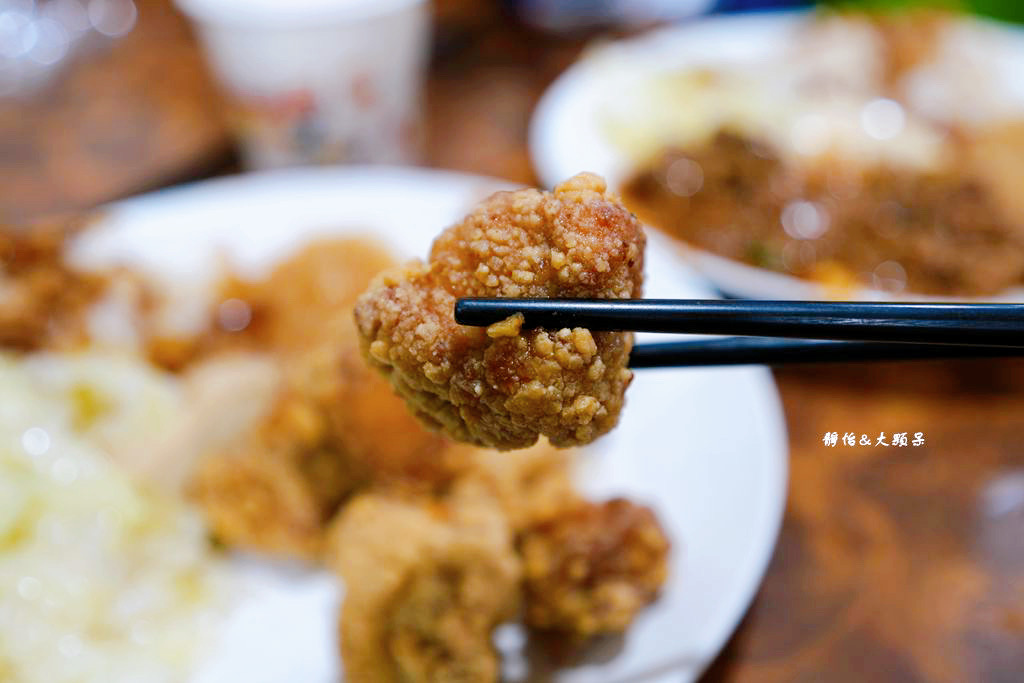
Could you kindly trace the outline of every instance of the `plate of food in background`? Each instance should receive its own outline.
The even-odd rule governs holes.
[[[498,451],[455,443],[423,427],[366,356],[377,352],[353,321],[354,307],[380,272],[428,252],[441,230],[475,229],[467,213],[500,230],[504,207],[615,199],[571,182],[555,194],[489,195],[508,186],[491,179],[436,171],[378,168],[298,170],[216,180],[155,193],[110,206],[99,221],[70,230],[59,224],[3,234],[6,298],[0,298],[0,469],[0,672],[18,680],[251,681],[523,680],[612,681],[696,678],[727,640],[752,599],[771,555],[784,509],[788,451],[782,411],[770,374],[763,368],[637,370],[617,426],[585,448],[557,449],[545,441],[524,450]],[[651,235],[646,248],[644,295],[656,297],[709,296],[661,236]],[[566,368],[589,350],[573,333],[552,338],[552,358],[566,350]],[[447,240],[468,255],[496,236],[485,230],[472,241]],[[433,334],[428,323],[415,324],[416,334]]]
[[[769,13],[714,18],[670,27],[619,42],[595,46],[554,83],[538,104],[531,127],[531,155],[545,184],[585,167],[605,175],[643,221],[671,235],[689,260],[724,294],[754,298],[855,298],[1020,300],[1024,293],[1024,207],[1017,189],[1024,178],[1024,87],[1017,75],[1024,64],[1024,33],[1010,25],[933,11],[873,14],[821,12]]]

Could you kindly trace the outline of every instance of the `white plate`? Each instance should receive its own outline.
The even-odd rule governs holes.
[[[629,39],[592,47],[551,85],[537,105],[530,126],[530,154],[539,178],[550,187],[582,170],[602,174],[613,188],[621,185],[633,170],[633,163],[610,138],[602,124],[601,114],[613,106],[621,117],[630,104],[619,93],[656,76],[695,66],[745,64],[775,58],[794,41],[794,31],[808,20],[808,13],[785,11],[715,17],[660,29]],[[834,299],[835,291],[807,280],[752,266],[679,243],[680,254],[725,294],[747,298],[790,299]],[[1002,105],[1024,114],[1024,82],[1018,77],[1024,66],[1024,32],[1008,25],[979,21],[960,26],[955,34],[958,44],[992,62],[991,76]],[[1024,301],[1024,286],[985,300]],[[865,289],[852,293],[855,297],[871,299],[891,298],[883,292]],[[900,294],[900,299],[930,299],[924,296]]]
[[[787,469],[787,448],[783,415],[770,372],[757,368],[638,371],[619,428],[593,445],[580,473],[582,487],[596,496],[623,494],[653,505],[673,540],[672,572],[659,601],[640,615],[615,657],[562,671],[558,681],[618,681],[671,671],[675,681],[695,679],[728,639],[752,599],[773,550],[784,506]],[[387,242],[402,256],[425,256],[433,237],[499,185],[498,181],[437,171],[377,168],[312,169],[221,179],[129,200],[112,207],[104,222],[87,232],[75,247],[76,260],[97,265],[123,262],[192,285],[213,275],[219,252],[247,270],[262,270],[316,235],[370,234]],[[247,558],[242,567],[252,594],[235,615],[222,643],[196,680],[208,683],[223,681],[324,683],[338,679],[335,626],[338,589],[324,574],[285,569]],[[647,295],[655,297],[702,297],[708,294],[679,263],[661,238],[653,238],[648,252]]]

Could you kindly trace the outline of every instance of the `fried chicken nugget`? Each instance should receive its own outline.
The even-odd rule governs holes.
[[[229,545],[276,554],[314,559],[319,554],[325,525],[342,501],[363,479],[364,473],[332,443],[323,414],[306,398],[286,391],[279,399],[271,414],[230,448],[202,460],[193,478],[193,495],[203,510],[211,530],[218,539]]]
[[[242,455],[212,457],[203,462],[193,482],[194,490],[212,532],[220,541],[236,547],[259,550],[271,553],[312,559],[319,553],[322,537],[323,514],[304,477],[291,464],[270,455],[246,453]]]
[[[42,220],[20,227],[0,223],[0,347],[26,351],[41,348],[76,346],[87,340],[86,310],[102,295],[107,286],[107,276],[78,271],[64,262],[64,243],[82,227],[82,220],[62,217]]]
[[[525,618],[528,625],[543,631],[553,631],[581,640],[600,634],[624,631],[639,611],[654,599],[667,576],[668,539],[650,509],[622,499],[615,499],[601,504],[584,502],[562,514],[536,524],[521,535],[520,550],[523,561],[525,592]]]
[[[428,263],[418,262],[381,274],[356,304],[355,314],[367,358],[387,375],[414,414],[431,426],[460,441],[503,450],[528,447],[543,433],[558,448],[588,443],[615,426],[632,373],[626,367],[633,340],[632,334],[574,329],[520,331],[521,315],[483,329],[456,325],[452,312],[458,297],[515,297],[640,298],[645,237],[640,223],[607,191],[603,180],[593,174],[579,174],[548,193],[532,189],[494,194],[460,223],[444,231],[433,243]]]
[[[366,366],[355,344],[335,348],[326,346],[312,350],[298,362],[285,361],[285,387],[269,415],[223,452],[202,459],[194,477],[193,491],[215,535],[227,544],[265,552],[314,558],[326,523],[348,495],[365,486],[401,486],[407,489],[427,490],[448,484],[462,468],[463,454],[447,449],[441,438],[424,430],[406,411],[386,380]]]
[[[283,388],[270,415],[224,453],[211,456],[199,466],[193,489],[215,535],[226,544],[273,553],[314,558],[320,547],[325,526],[347,495],[372,483],[403,483],[422,488],[449,481],[453,471],[441,437],[426,430],[408,412],[387,381],[363,361],[352,315],[353,301],[379,269],[394,264],[385,250],[363,240],[343,239],[315,242],[278,266],[265,281],[232,283],[226,298],[243,300],[251,312],[251,324],[234,333],[219,328],[203,344],[217,355],[238,346],[266,352],[281,369]]]
[[[492,488],[507,517],[513,532],[518,533],[535,524],[576,506],[582,499],[573,482],[571,467],[575,453],[553,447],[543,439],[528,449],[505,453],[457,444],[448,449],[450,462],[463,466],[466,476],[480,477]]]
[[[498,680],[499,660],[490,639],[494,626],[515,614],[520,599],[520,570],[507,521],[490,488],[479,480],[469,479],[454,486],[451,495],[441,503],[431,499],[408,500],[381,493],[362,493],[345,506],[329,533],[327,561],[345,580],[346,592],[340,619],[341,653],[347,679],[354,683],[429,682],[471,683]]]
[[[282,358],[287,381],[296,393],[302,394],[323,418],[334,448],[349,462],[350,470],[365,480],[380,478],[428,479],[442,476],[432,458],[442,449],[442,439],[426,430],[410,416],[387,382],[363,361],[352,312],[356,299],[375,275],[395,263],[386,248],[362,239],[333,239],[314,242],[278,266],[256,293],[257,308],[271,348]]]

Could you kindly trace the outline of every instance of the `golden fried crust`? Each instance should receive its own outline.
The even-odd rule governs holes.
[[[266,331],[271,347],[282,353],[303,353],[324,343],[335,343],[340,339],[354,339],[351,308],[368,283],[381,271],[394,266],[395,260],[385,248],[368,240],[348,238],[315,241],[278,266],[267,281],[258,288],[257,301],[266,314]]]
[[[528,447],[542,434],[558,447],[586,444],[615,426],[632,373],[626,367],[632,344],[632,334],[574,329],[520,331],[521,319],[513,318],[485,329],[457,326],[452,315],[457,297],[509,297],[638,298],[641,293],[645,238],[639,222],[610,195],[599,177],[583,173],[558,186],[553,193],[531,190],[497,193],[461,222],[445,231],[435,240],[428,263],[415,263],[381,274],[356,304],[356,319],[368,360],[386,373],[411,410],[426,423],[461,441],[504,450]]]
[[[491,491],[473,481],[457,485],[449,498],[440,502],[427,499],[405,500],[378,493],[361,494],[345,507],[329,531],[327,561],[343,578],[347,589],[340,620],[341,651],[347,679],[356,683],[497,681],[498,659],[491,642],[491,631],[499,622],[514,615],[519,599],[519,565],[504,516]]]
[[[0,347],[26,351],[43,348],[76,346],[87,341],[85,318],[88,309],[101,295],[107,287],[107,276],[77,271],[64,262],[64,243],[82,226],[78,220],[52,219],[21,227],[0,225]]]
[[[343,440],[348,458],[374,482],[414,484],[428,486],[446,482],[454,472],[451,460],[444,452],[447,445],[442,437],[426,430],[407,410],[386,379],[365,362],[354,339],[350,339],[338,353],[336,391],[321,401],[333,432]]]
[[[463,445],[453,445],[446,451],[453,462],[463,463],[468,473],[462,475],[485,481],[501,504],[513,532],[518,533],[539,522],[553,517],[578,504],[581,498],[572,481],[573,452],[554,448],[542,440],[531,448],[505,453]]]
[[[272,412],[224,453],[207,457],[196,474],[195,498],[207,514],[212,531],[226,544],[277,554],[296,554],[309,557],[318,547],[323,528],[346,496],[367,485],[423,490],[446,484],[460,468],[455,453],[447,454],[443,439],[426,431],[410,416],[385,379],[367,367],[354,345],[312,349],[299,362],[283,361],[287,385],[277,399]],[[253,502],[268,496],[274,499],[259,505]],[[287,541],[288,534],[295,534],[295,543]]]
[[[201,505],[212,533],[220,540],[234,546],[289,556],[314,558],[320,550],[323,520],[322,510],[306,478],[291,464],[276,457],[249,453],[242,457],[225,455],[206,459],[197,471],[193,484],[195,494]]]
[[[365,240],[347,239],[315,242],[278,267],[258,289],[257,298],[267,339],[284,364],[287,384],[308,403],[325,423],[327,445],[347,461],[347,469],[364,480],[405,478],[423,480],[442,476],[432,468],[433,457],[442,447],[442,439],[428,432],[410,415],[387,382],[363,361],[352,313],[355,301],[376,273],[395,264],[385,249]]]
[[[650,509],[617,498],[603,504],[582,503],[566,513],[535,525],[522,535],[520,545],[524,568],[526,622],[532,627],[547,631],[554,631],[580,639],[603,633],[624,631],[639,610],[652,601],[666,578],[669,542]]]
[[[408,412],[387,381],[364,362],[352,317],[353,301],[379,269],[393,264],[386,251],[362,240],[346,239],[316,242],[283,263],[263,282],[230,282],[224,297],[244,300],[253,314],[249,325],[236,332],[218,328],[199,344],[201,354],[248,347],[270,352],[282,372],[283,388],[270,415],[223,454],[215,456],[197,473],[195,491],[215,533],[224,543],[273,553],[312,556],[319,547],[325,525],[347,495],[369,484],[408,484],[407,488],[427,488],[452,476],[443,450],[443,439],[425,430]],[[271,498],[260,505],[251,502]]]

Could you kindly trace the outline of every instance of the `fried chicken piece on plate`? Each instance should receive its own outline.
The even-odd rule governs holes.
[[[271,454],[255,454],[250,452],[243,455],[220,455],[203,461],[193,482],[193,489],[212,533],[217,540],[233,547],[313,560],[320,551],[323,529],[323,513],[300,470]]]
[[[387,482],[425,489],[448,482],[454,472],[442,438],[428,431],[410,415],[387,381],[363,361],[352,315],[353,300],[379,269],[394,264],[385,251],[362,240],[345,239],[314,243],[281,264],[264,281],[232,284],[229,295],[244,302],[252,312],[250,324],[233,335],[222,328],[204,343],[212,361],[239,348],[266,352],[281,369],[282,387],[270,415],[230,448],[200,463],[193,488],[215,534],[227,544],[273,553],[313,558],[319,550],[325,525],[346,497],[362,487]]]
[[[329,440],[324,418],[307,399],[285,393],[278,401],[271,415],[231,447],[200,462],[192,483],[193,494],[203,510],[213,534],[221,541],[231,546],[277,554],[315,559],[320,550],[324,528],[344,497],[351,492],[362,476]]]
[[[667,576],[669,541],[650,509],[623,499],[615,499],[604,503],[582,502],[558,515],[538,523],[523,532],[519,542],[523,563],[525,594],[525,620],[528,625],[539,630],[557,632],[579,641],[600,634],[624,631],[639,611],[653,601]]]
[[[448,449],[450,461],[463,468],[466,477],[476,477],[486,482],[493,490],[507,517],[513,532],[518,533],[538,522],[555,516],[569,508],[575,507],[582,499],[572,480],[572,466],[577,452],[557,449],[542,439],[535,445],[526,449],[505,453],[458,444],[454,444]]]
[[[352,307],[369,282],[379,273],[397,264],[386,247],[370,239],[354,237],[316,239],[277,264],[267,276],[255,280],[232,273],[220,283],[209,315],[208,329],[197,338],[182,340],[150,339],[151,344],[164,342],[191,345],[184,358],[185,363],[226,350],[236,351],[240,348],[270,352],[285,356],[299,355],[350,333],[354,328],[352,321]],[[163,364],[175,367],[181,365],[181,361]]]
[[[407,411],[388,383],[363,360],[353,318],[354,301],[376,274],[395,263],[386,249],[367,240],[345,239],[315,242],[281,264],[259,288],[256,299],[264,334],[283,364],[287,384],[295,394],[301,396],[323,422],[326,445],[348,461],[347,470],[362,481],[385,479],[427,480],[443,476],[434,457],[441,451],[444,440],[424,429]]]
[[[446,483],[457,469],[453,462],[457,454],[447,452],[445,439],[426,429],[406,410],[403,402],[384,378],[366,363],[361,354],[354,330],[349,329],[344,342],[320,350],[321,362],[317,364],[311,354],[301,361],[301,377],[294,377],[294,382],[313,394],[316,404],[327,422],[327,427],[355,473],[365,482],[386,482],[431,487]],[[349,314],[349,328],[354,328]]]
[[[194,479],[194,492],[217,538],[230,545],[279,554],[315,557],[325,525],[348,495],[367,486],[400,486],[409,490],[428,490],[445,485],[461,470],[463,455],[446,449],[443,439],[426,431],[408,413],[385,380],[366,366],[354,344],[337,348],[325,346],[311,352],[297,364],[285,363],[285,386],[271,414],[233,446],[201,461]]]
[[[493,491],[517,540],[517,551],[523,562],[526,624],[538,630],[565,636],[578,643],[594,635],[624,631],[639,612],[654,600],[667,575],[669,540],[650,508],[620,498],[597,504],[585,499],[572,480],[572,464],[577,453],[553,447],[543,441],[531,448],[509,453],[455,446],[469,452],[467,458],[468,468],[459,481],[477,480]]]
[[[427,263],[417,262],[381,274],[359,300],[354,311],[367,358],[388,376],[395,388],[418,418],[456,440],[503,450],[530,447],[543,434],[558,448],[585,444],[615,427],[632,374],[626,367],[633,340],[631,332],[592,332],[582,328],[554,330],[521,330],[522,317],[516,316],[485,329],[457,325],[452,315],[458,297],[637,298],[641,295],[645,238],[640,222],[607,191],[603,180],[591,174],[581,174],[556,187],[553,194],[532,189],[494,194],[462,221],[444,231],[434,242]]]
[[[500,663],[490,638],[495,626],[516,614],[520,596],[520,569],[508,523],[491,487],[472,477],[456,484],[445,498],[403,498],[379,492],[362,493],[345,506],[329,533],[327,561],[343,578],[346,589],[340,617],[340,644],[346,679],[356,683],[497,681]]]
[[[87,310],[106,290],[108,276],[78,271],[64,261],[65,244],[83,225],[80,219],[57,217],[20,226],[0,224],[0,347],[24,351],[46,348],[77,346],[87,341]]]

